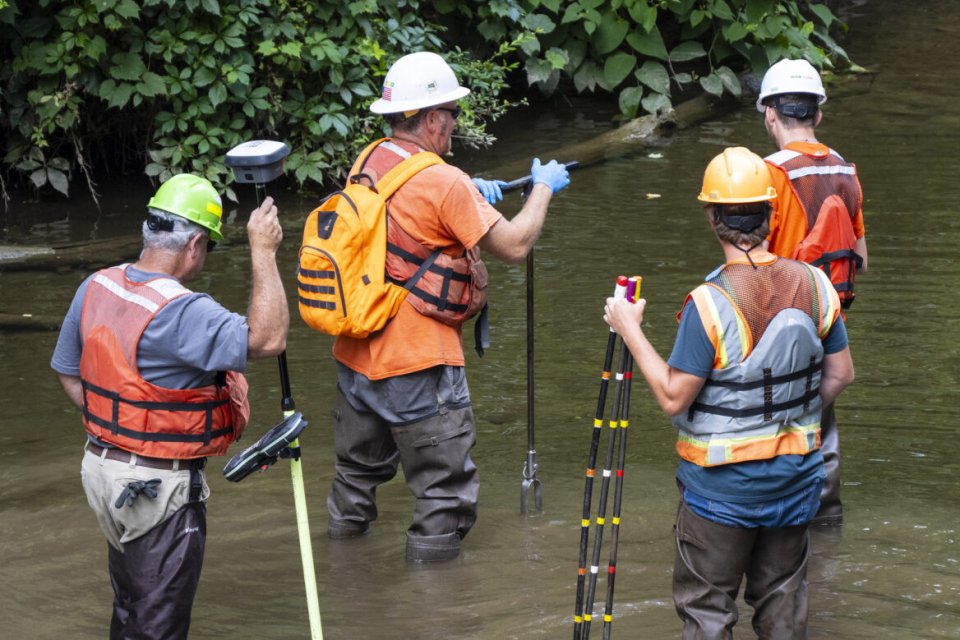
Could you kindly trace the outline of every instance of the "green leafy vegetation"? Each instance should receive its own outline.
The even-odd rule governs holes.
[[[301,187],[327,188],[341,177],[360,147],[384,133],[382,120],[367,111],[391,62],[405,53],[426,49],[443,53],[471,92],[456,132],[462,143],[476,147],[493,142],[484,126],[524,100],[531,85],[547,94],[599,92],[610,96],[626,118],[668,107],[688,92],[701,89],[715,95],[740,94],[739,72],[751,69],[759,74],[780,57],[805,57],[821,68],[850,65],[846,55],[829,34],[841,25],[827,6],[796,0],[495,0],[474,3],[457,0],[330,1],[316,0],[0,0],[0,131],[7,142],[0,166],[0,192],[6,200],[8,186],[54,190],[68,196],[72,184],[82,179],[93,197],[109,175],[143,173],[161,181],[178,171],[204,175],[235,200],[223,155],[231,146],[256,138],[283,139],[293,148],[286,169]]]

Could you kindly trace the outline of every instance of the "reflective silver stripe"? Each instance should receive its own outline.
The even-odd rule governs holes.
[[[381,144],[380,147],[391,151],[398,155],[404,159],[409,158],[412,154],[401,147],[390,141],[386,141]]]
[[[773,164],[781,165],[803,154],[796,151],[785,149],[765,157],[765,160]]]
[[[855,167],[849,166],[833,165],[835,166],[810,166],[792,170],[788,172],[788,179],[793,180],[812,175],[833,175],[837,174],[856,175]]]
[[[93,281],[101,285],[110,292],[124,300],[140,306],[146,309],[151,313],[155,313],[159,307],[159,305],[144,297],[128,291],[104,275],[100,274],[95,274]]]
[[[149,281],[144,284],[152,289],[168,300],[191,292],[175,279],[167,278],[160,278],[158,279]]]

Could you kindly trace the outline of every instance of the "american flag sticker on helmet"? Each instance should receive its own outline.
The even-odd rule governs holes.
[[[387,101],[390,101],[392,98],[392,89],[396,83],[392,82],[385,82],[383,86],[382,93],[382,98]]]

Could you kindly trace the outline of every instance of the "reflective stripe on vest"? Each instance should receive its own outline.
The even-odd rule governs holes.
[[[245,417],[235,411],[231,398],[231,388],[235,391],[237,404],[246,404],[246,382],[240,374],[229,372],[220,376],[222,383],[191,389],[165,389],[143,379],[137,366],[137,348],[145,327],[171,300],[191,292],[174,279],[160,278],[137,284],[125,278],[126,265],[101,270],[91,279],[85,295],[81,317],[81,334],[83,341],[80,368],[83,402],[82,412],[85,429],[96,438],[140,455],[163,458],[194,458],[223,454],[245,424]]]
[[[824,201],[831,195],[839,196],[847,208],[848,214],[852,218],[860,208],[861,191],[857,177],[855,165],[848,163],[833,149],[828,148],[824,155],[812,155],[789,149],[781,150],[767,157],[767,161],[782,168],[786,173],[791,183],[792,188],[807,217],[807,233],[813,228]]]
[[[741,310],[721,287],[711,282],[700,285],[691,295],[704,328],[717,348],[713,371],[689,411],[674,417],[672,421],[679,431],[676,450],[683,459],[703,467],[765,459],[787,454],[805,455],[819,447],[820,411],[819,387],[823,355],[821,338],[828,333],[839,312],[836,295],[822,271],[796,261],[797,268],[805,269],[814,280],[819,306],[817,319],[798,308],[785,308],[771,320],[759,342],[755,344]]]

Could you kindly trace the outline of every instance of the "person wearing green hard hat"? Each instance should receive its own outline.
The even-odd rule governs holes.
[[[148,202],[146,219],[142,224],[143,248],[137,262],[105,268],[88,277],[78,289],[65,318],[51,362],[69,399],[81,410],[86,437],[80,474],[86,497],[107,540],[109,572],[115,595],[109,638],[187,639],[194,597],[202,568],[206,535],[206,502],[209,492],[203,470],[207,456],[226,454],[229,444],[239,437],[250,415],[244,371],[250,359],[276,356],[285,349],[289,320],[288,308],[275,257],[283,235],[271,197],[251,213],[247,227],[252,267],[252,291],[246,317],[229,311],[208,294],[193,292],[184,286],[202,270],[208,254],[222,238],[222,200],[213,185],[204,178],[182,173],[164,182]]]

